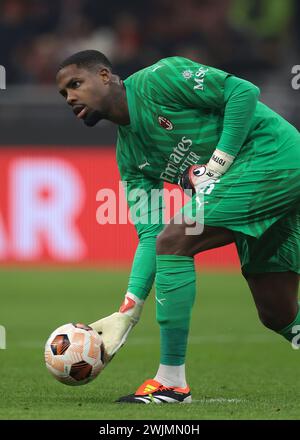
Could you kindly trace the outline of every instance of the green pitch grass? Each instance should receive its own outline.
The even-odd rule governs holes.
[[[258,321],[253,303],[245,281],[239,274],[217,273],[198,274],[198,293],[193,315],[187,362],[188,381],[191,387],[194,401],[191,405],[121,405],[113,403],[119,396],[131,393],[145,380],[155,374],[159,358],[159,330],[155,320],[155,307],[152,294],[148,301],[139,324],[132,332],[127,343],[107,368],[93,383],[80,387],[69,387],[56,382],[49,374],[44,365],[43,354],[44,344],[50,332],[64,323],[77,321],[88,323],[117,310],[126,288],[128,274],[124,272],[85,270],[22,270],[0,269],[1,304],[0,324],[5,326],[7,334],[7,350],[0,350],[0,419],[71,419],[124,420],[139,419],[143,420],[232,419],[300,419],[299,371],[300,367],[300,353],[279,336],[264,328]]]

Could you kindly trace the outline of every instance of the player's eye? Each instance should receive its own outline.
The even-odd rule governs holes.
[[[76,89],[80,87],[81,83],[81,81],[80,81],[76,80],[78,81],[73,81],[71,86],[72,86],[73,89]]]

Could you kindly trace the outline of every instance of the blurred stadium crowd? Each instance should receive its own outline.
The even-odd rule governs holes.
[[[157,0],[143,2],[139,0],[116,0],[109,2],[89,0],[3,0],[0,3],[0,64],[4,65],[7,71],[7,83],[28,84],[53,84],[57,66],[62,59],[76,51],[91,48],[97,49],[105,53],[113,63],[115,72],[123,78],[165,56],[180,55],[214,66],[252,80],[282,67],[295,65],[300,48],[300,2],[296,0]]]

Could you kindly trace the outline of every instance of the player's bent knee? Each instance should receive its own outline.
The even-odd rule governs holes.
[[[258,315],[261,322],[265,327],[271,330],[274,330],[275,332],[274,320],[269,316],[259,313],[259,315]]]
[[[291,320],[290,316],[285,316],[281,314],[269,312],[265,312],[259,311],[258,313],[261,323],[267,328],[276,332],[278,332],[291,323],[292,319]]]

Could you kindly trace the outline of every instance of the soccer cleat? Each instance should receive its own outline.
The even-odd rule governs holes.
[[[149,379],[144,382],[137,390],[135,394],[131,394],[120,398],[115,403],[124,403],[145,404],[156,403],[154,404],[171,403],[191,403],[192,399],[189,386],[185,388],[175,387],[166,387],[153,379]]]

